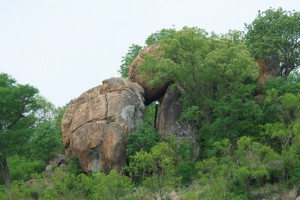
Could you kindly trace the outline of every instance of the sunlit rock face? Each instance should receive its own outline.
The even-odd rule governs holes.
[[[143,123],[144,107],[144,89],[139,85],[122,78],[111,78],[103,81],[103,85],[95,87],[85,92],[71,103],[62,120],[62,130],[63,142],[68,156],[74,155],[78,158],[83,170],[87,172],[102,171],[106,173],[113,169],[120,171],[125,163],[125,148],[126,137],[129,131],[133,130],[139,125]]]

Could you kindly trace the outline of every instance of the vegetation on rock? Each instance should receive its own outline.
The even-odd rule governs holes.
[[[261,11],[251,24],[246,25],[246,33],[232,31],[224,35],[209,34],[205,30],[194,27],[185,27],[181,30],[165,29],[152,34],[146,40],[145,45],[159,44],[158,53],[143,53],[144,60],[138,64],[137,69],[140,75],[153,86],[163,81],[177,85],[181,93],[180,102],[183,108],[180,120],[195,127],[194,137],[200,150],[200,156],[195,159],[191,142],[157,132],[153,124],[155,104],[151,104],[146,108],[145,123],[127,135],[127,164],[122,172],[112,171],[107,174],[100,172],[85,175],[78,167],[78,163],[74,158],[69,160],[69,165],[64,168],[58,168],[51,172],[41,172],[48,160],[61,150],[60,125],[65,108],[57,109],[39,95],[37,89],[31,86],[18,84],[8,74],[0,74],[0,176],[3,180],[0,189],[0,199],[75,199],[161,199],[179,196],[183,199],[267,199],[296,199],[288,191],[300,191],[300,75],[297,71],[300,58],[299,50],[300,22],[299,11],[288,12],[280,8]],[[259,68],[256,58],[277,62],[280,73],[277,77],[271,77],[262,85],[258,84]],[[120,72],[123,77],[128,76],[128,68],[143,46],[133,44],[123,59]],[[147,73],[153,75],[149,81]],[[9,169],[12,182],[10,187]]]

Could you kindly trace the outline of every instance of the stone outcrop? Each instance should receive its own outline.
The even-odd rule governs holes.
[[[63,142],[68,156],[73,155],[77,156],[84,171],[88,172],[97,171],[103,171],[107,173],[112,169],[121,170],[125,163],[125,145],[126,137],[129,131],[135,129],[139,124],[143,123],[144,103],[144,91],[141,86],[126,79],[120,78],[112,78],[103,81],[103,85],[92,88],[84,93],[71,103],[62,120],[62,126]]]
[[[279,76],[280,72],[280,68],[279,63],[280,65],[279,58],[277,57],[272,58],[274,59],[267,61],[269,60],[262,59],[260,58],[256,59],[256,63],[258,64],[259,68],[259,74],[257,82],[262,86],[256,92],[256,94],[254,98],[257,103],[259,103],[263,101],[264,95],[264,85],[267,80],[271,77],[275,77]]]
[[[265,83],[268,78],[272,76],[275,77],[279,75],[280,71],[279,62],[279,58],[273,58],[273,59],[269,61],[262,59],[257,59],[256,62],[258,63],[259,67],[259,72],[258,83],[263,84]]]
[[[144,48],[138,55],[129,67],[129,76],[127,79],[119,78],[111,78],[103,81],[103,85],[95,87],[85,92],[71,103],[62,120],[62,130],[63,142],[68,156],[75,155],[79,160],[84,171],[89,172],[98,171],[102,171],[106,173],[113,169],[120,171],[125,163],[125,145],[127,134],[138,126],[143,123],[143,118],[145,106],[155,101],[159,101],[161,105],[158,119],[156,125],[158,130],[168,135],[173,135],[177,141],[186,140],[192,144],[193,154],[193,158],[197,159],[200,150],[194,136],[195,128],[190,124],[180,120],[182,109],[179,99],[181,94],[180,88],[175,85],[171,85],[171,81],[166,78],[156,85],[151,85],[148,81],[156,75],[152,73],[147,74],[147,79],[142,77],[139,68],[139,64],[145,59],[144,54],[151,53],[155,55],[158,60],[160,58],[159,45],[155,44]],[[263,85],[270,76],[276,76],[280,73],[278,57],[269,61],[258,59],[256,61],[260,67],[258,82]],[[255,99],[260,102],[263,97],[263,86],[257,93]]]
[[[164,94],[169,85],[169,82],[161,80],[163,81],[158,85],[152,85],[139,74],[138,69],[138,64],[144,60],[144,58],[143,54],[146,53],[157,53],[159,48],[159,45],[155,44],[144,48],[138,55],[129,67],[129,77],[131,81],[137,83],[143,87],[145,91],[145,104],[147,105],[156,100],[161,98]],[[153,74],[148,74],[147,77],[148,75],[147,79],[153,77]]]
[[[49,161],[47,166],[46,167],[45,172],[50,173],[52,173],[54,169],[58,167],[62,168],[66,166],[67,163],[66,158],[64,155],[60,154],[56,154],[56,155],[52,157]]]
[[[157,125],[157,129],[165,134],[169,135],[173,135],[177,141],[185,140],[190,142],[192,146],[193,153],[193,157],[196,158],[199,156],[199,146],[195,140],[193,136],[195,131],[195,127],[190,124],[186,122],[181,122],[180,118],[182,111],[182,107],[179,100],[181,96],[180,89],[175,85],[170,85],[167,90],[161,102],[160,111]]]
[[[182,110],[179,100],[180,96],[180,93],[179,88],[174,85],[171,85],[167,90],[161,102],[159,118],[158,117],[157,129],[167,134],[176,134],[174,135],[182,134],[177,132],[178,128],[178,123]]]

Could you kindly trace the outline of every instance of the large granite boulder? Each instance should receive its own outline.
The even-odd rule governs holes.
[[[156,85],[152,85],[144,78],[140,75],[138,68],[138,64],[142,62],[144,59],[144,53],[155,53],[159,58],[159,54],[158,52],[159,46],[158,44],[154,44],[144,48],[138,55],[129,67],[129,77],[131,81],[137,83],[143,87],[145,91],[145,104],[147,105],[158,99],[160,99],[164,94],[169,85],[169,82],[165,81],[166,82],[163,81]],[[155,75],[153,74],[148,74],[147,77],[149,79]]]
[[[89,172],[98,171],[102,171],[106,173],[113,169],[120,171],[125,163],[125,145],[126,137],[129,131],[134,129],[143,122],[144,104],[144,91],[141,86],[126,79],[120,78],[112,78],[103,81],[103,85],[95,87],[85,92],[70,104],[69,108],[65,113],[62,120],[62,130],[63,142],[68,156],[73,155],[77,156],[84,171]]]

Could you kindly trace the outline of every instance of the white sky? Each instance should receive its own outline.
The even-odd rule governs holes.
[[[194,26],[218,33],[225,33],[230,29],[244,30],[244,23],[250,23],[256,18],[259,9],[263,11],[271,7],[276,8],[281,7],[286,10],[293,10],[300,11],[300,0],[294,0],[198,0],[111,0],[0,0],[0,72],[8,73],[20,83],[27,83],[38,88],[41,94],[57,106],[62,106],[88,89],[101,84],[104,79],[119,76],[118,71],[122,58],[127,52],[129,46],[133,43],[143,45],[146,38],[152,33],[164,28],[170,28],[174,25],[178,30],[184,26]]]

